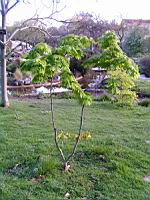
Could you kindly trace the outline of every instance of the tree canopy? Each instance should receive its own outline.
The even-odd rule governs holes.
[[[72,90],[72,91],[76,97],[82,105],[90,105],[91,103],[91,96],[83,91],[70,70],[69,60],[72,57],[79,59],[84,55],[83,53],[83,49],[85,48],[89,48],[93,41],[89,39],[85,36],[81,36],[69,35],[65,37],[60,41],[58,48],[52,49],[46,44],[44,43],[40,43],[35,46],[28,54],[24,56],[24,58],[22,62],[22,69],[25,70],[30,71],[33,73],[34,77],[33,81],[36,82],[40,82],[47,81],[53,78],[54,75],[60,74],[60,82],[61,86]]]
[[[119,43],[115,33],[113,32],[107,31],[103,36],[98,38],[97,43],[101,51],[101,52],[93,56],[84,63],[85,66],[90,67],[95,66],[107,69],[108,73],[107,72],[108,78],[108,88],[111,93],[115,95],[118,100],[131,103],[133,102],[136,96],[134,92],[130,89],[132,89],[134,85],[134,80],[137,79],[139,74],[138,67],[134,62],[133,60],[128,57],[127,56],[121,49],[118,43]]]

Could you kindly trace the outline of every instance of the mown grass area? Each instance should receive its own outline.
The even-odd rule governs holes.
[[[135,89],[138,93],[139,92],[147,94],[150,94],[150,81],[148,80],[137,80],[135,83]]]
[[[12,100],[10,109],[4,109],[0,108],[0,200],[63,200],[66,193],[70,193],[70,199],[75,200],[87,199],[88,200],[150,200],[150,183],[144,182],[143,177],[150,175],[150,144],[145,142],[150,139],[150,107],[145,108],[140,106],[131,108],[125,107],[122,108],[110,103],[102,102],[94,102],[93,105],[85,109],[84,124],[83,131],[90,131],[92,135],[92,139],[85,141],[81,141],[77,152],[71,164],[71,171],[67,173],[62,172],[62,166],[56,149],[54,143],[51,125],[50,109],[49,100]],[[78,130],[80,106],[73,100],[55,99],[55,104],[57,124],[60,130],[68,131],[73,134]],[[71,148],[71,143],[68,139],[65,150],[67,154]]]

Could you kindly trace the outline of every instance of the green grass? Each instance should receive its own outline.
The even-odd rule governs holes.
[[[143,182],[143,177],[150,174],[150,145],[144,141],[150,140],[150,107],[145,108],[140,106],[131,108],[125,107],[121,108],[106,102],[94,102],[93,105],[85,109],[84,124],[83,131],[90,131],[92,135],[92,139],[87,141],[81,141],[77,153],[71,163],[71,171],[67,173],[62,172],[62,166],[56,149],[54,143],[50,120],[49,100],[30,100],[24,101],[12,100],[10,109],[0,109],[0,200],[61,200],[65,199],[64,195],[68,192],[71,196],[70,199],[75,200],[83,199],[85,197],[89,200],[150,200],[150,183]],[[78,130],[80,106],[73,100],[55,99],[55,104],[57,123],[58,129],[73,133]],[[72,147],[69,141],[65,148],[67,154]],[[39,178],[39,181],[34,178]]]
[[[137,80],[135,84],[135,90],[138,92],[147,93],[145,94],[150,94],[150,81],[148,80]]]

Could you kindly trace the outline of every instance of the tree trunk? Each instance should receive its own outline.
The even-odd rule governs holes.
[[[6,64],[6,34],[2,34],[1,37],[2,42],[5,44],[2,45],[1,43],[1,97],[2,95],[1,99],[2,97],[1,101],[1,105],[4,107],[9,107],[9,103],[7,91],[7,79]],[[2,29],[6,30],[6,15],[5,11],[3,11],[2,16]]]
[[[6,52],[6,48],[4,44],[4,47],[1,47],[1,97],[2,95],[1,99],[2,97],[1,101],[1,105],[4,107],[9,107],[9,104],[7,90],[7,79],[6,64],[6,57],[5,59]]]

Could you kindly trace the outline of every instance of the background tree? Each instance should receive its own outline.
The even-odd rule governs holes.
[[[53,15],[59,12],[60,11],[55,10],[54,7],[55,3],[59,2],[58,1],[52,0],[49,2],[53,4],[52,11],[49,16],[41,17],[40,17],[37,15],[27,20],[19,27],[8,37],[7,36],[5,32],[7,28],[6,26],[7,20],[7,14],[18,4],[22,2],[27,2],[24,0],[0,0],[0,11],[2,19],[1,23],[2,21],[1,27],[4,32],[5,33],[1,34],[0,42],[1,56],[1,105],[4,107],[8,107],[9,105],[8,97],[7,92],[7,78],[6,67],[7,55],[6,50],[7,46],[12,38],[18,33],[22,31],[27,30],[29,27],[28,25],[26,26],[24,25],[28,22],[32,20],[36,21],[37,23],[45,19],[52,19]],[[32,27],[31,28],[35,30],[39,30],[44,33],[48,33],[44,30],[36,26]]]
[[[93,37],[91,38],[95,39],[100,36],[105,32],[108,30],[113,30],[117,32],[118,30],[118,25],[115,21],[109,22],[105,20],[103,20],[98,16],[93,16],[92,14],[86,13],[81,13],[74,16],[69,20],[63,23],[63,25],[57,28],[56,27],[52,27],[48,28],[48,32],[49,32],[51,36],[47,36],[46,41],[49,44],[56,47],[60,38],[66,35],[71,34],[80,35],[84,35],[88,37]],[[52,36],[54,37],[51,37]]]
[[[135,27],[130,28],[126,35],[122,44],[123,49],[130,57],[137,56],[137,54],[142,54],[146,52],[148,50],[145,47],[144,42],[145,34],[145,30],[143,28],[135,26]]]
[[[58,28],[53,26],[52,27],[48,27],[47,32],[48,30],[49,35],[46,36],[45,41],[46,43],[50,45],[50,46],[54,48],[57,47],[61,37],[66,36],[64,35],[68,35],[67,34],[66,26],[63,25]]]
[[[45,42],[46,34],[40,30],[45,29],[46,31],[46,27],[45,27],[40,23],[35,22],[37,21],[31,20],[26,23],[24,23],[25,28],[26,27],[30,27],[29,28],[24,30],[25,31],[20,31],[14,35],[13,40],[16,40],[28,43],[32,45],[33,46],[38,43],[43,42]],[[8,37],[17,29],[22,26],[23,22],[24,21],[19,21],[21,22],[15,22],[13,26],[11,27],[7,27],[7,35]],[[36,27],[35,26],[40,28],[38,29],[33,28]]]
[[[92,38],[95,39],[98,37],[99,37],[105,32],[109,30],[113,30],[115,29],[115,25],[114,21],[110,22],[106,21],[108,20],[103,20],[98,16],[93,16],[92,14],[86,13],[81,13],[75,16],[70,20],[74,22],[67,25],[68,33],[72,33],[78,35],[82,34]]]
[[[150,53],[150,36],[146,36],[148,37],[145,37],[144,41],[144,45],[148,53]]]
[[[140,73],[145,75],[146,77],[150,77],[150,55],[145,55],[147,56],[142,57],[139,62],[140,68]]]

